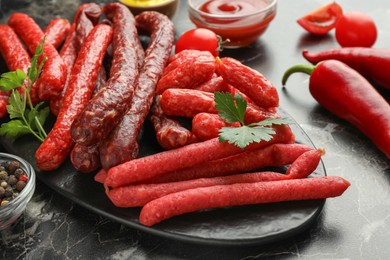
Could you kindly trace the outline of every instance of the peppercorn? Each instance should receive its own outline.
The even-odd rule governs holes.
[[[16,188],[18,191],[22,191],[25,186],[26,186],[26,182],[22,181],[18,181],[16,184]]]
[[[5,193],[5,189],[4,188],[0,186],[0,198],[3,198]]]
[[[17,197],[20,193],[25,187],[28,181],[28,176],[21,167],[21,164],[17,161],[5,161],[0,163],[0,206],[4,206]]]
[[[6,171],[2,170],[1,172],[0,170],[0,180],[6,180],[8,177],[8,173]]]
[[[10,174],[14,174],[15,170],[19,168],[20,168],[20,163],[17,161],[11,161],[10,163],[9,161],[8,167],[8,171]]]

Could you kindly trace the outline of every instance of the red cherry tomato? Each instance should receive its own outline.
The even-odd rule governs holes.
[[[197,28],[188,31],[181,35],[176,42],[175,53],[179,52],[186,49],[191,49],[205,51],[210,51],[216,58],[221,50],[221,42],[220,37],[216,35],[213,31],[203,28]]]
[[[340,5],[335,2],[332,2],[321,7],[309,13],[297,20],[297,23],[310,33],[317,34],[325,34],[335,27],[337,21],[342,15],[343,11]]]
[[[372,18],[368,15],[364,13],[358,12],[350,12],[344,14],[339,20],[336,25],[335,31],[335,35],[338,42],[342,47],[371,47],[375,42],[377,38],[377,29],[375,23]]]

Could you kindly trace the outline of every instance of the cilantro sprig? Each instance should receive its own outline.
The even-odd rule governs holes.
[[[47,135],[43,127],[45,121],[50,112],[49,107],[43,107],[44,102],[40,102],[34,106],[29,92],[41,73],[43,65],[47,58],[46,56],[40,60],[41,55],[43,55],[44,38],[41,43],[37,46],[35,54],[31,59],[31,65],[28,69],[27,74],[20,69],[10,72],[3,73],[0,77],[0,89],[4,91],[11,91],[8,101],[7,110],[11,120],[6,123],[1,124],[0,131],[0,135],[15,139],[26,134],[32,134],[41,141],[45,139]],[[17,89],[18,87],[23,88],[22,94],[21,95]]]
[[[242,96],[237,94],[233,97],[231,93],[217,92],[214,95],[215,106],[218,111],[219,116],[228,123],[233,123],[237,122],[240,123],[240,127],[224,127],[219,130],[219,139],[221,143],[226,141],[230,144],[233,144],[241,148],[244,148],[253,142],[268,141],[272,139],[276,131],[270,126],[274,125],[291,124],[292,120],[285,118],[268,118],[259,122],[250,124],[245,124],[244,119],[247,106],[247,101]]]

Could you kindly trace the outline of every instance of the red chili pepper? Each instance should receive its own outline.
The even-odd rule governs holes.
[[[316,64],[321,61],[333,59],[343,62],[357,71],[369,80],[376,83],[390,92],[390,75],[389,71],[390,67],[390,49],[380,49],[360,47],[344,47],[346,48],[332,49],[315,53],[311,53],[304,49],[303,54],[304,58],[313,64]]]
[[[309,89],[313,97],[323,106],[335,115],[347,121],[355,126],[363,132],[379,149],[383,151],[388,158],[390,158],[390,105],[364,77],[355,70],[340,61],[334,60],[326,60],[315,66],[311,65],[300,65],[294,66],[287,70],[284,75],[282,80],[283,86],[291,74],[297,72],[302,72],[311,75],[309,85]]]

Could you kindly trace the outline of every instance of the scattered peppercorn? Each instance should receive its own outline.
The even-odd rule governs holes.
[[[4,206],[16,198],[26,185],[28,181],[28,176],[21,167],[20,163],[17,161],[6,161],[1,163],[0,164],[0,206]]]

